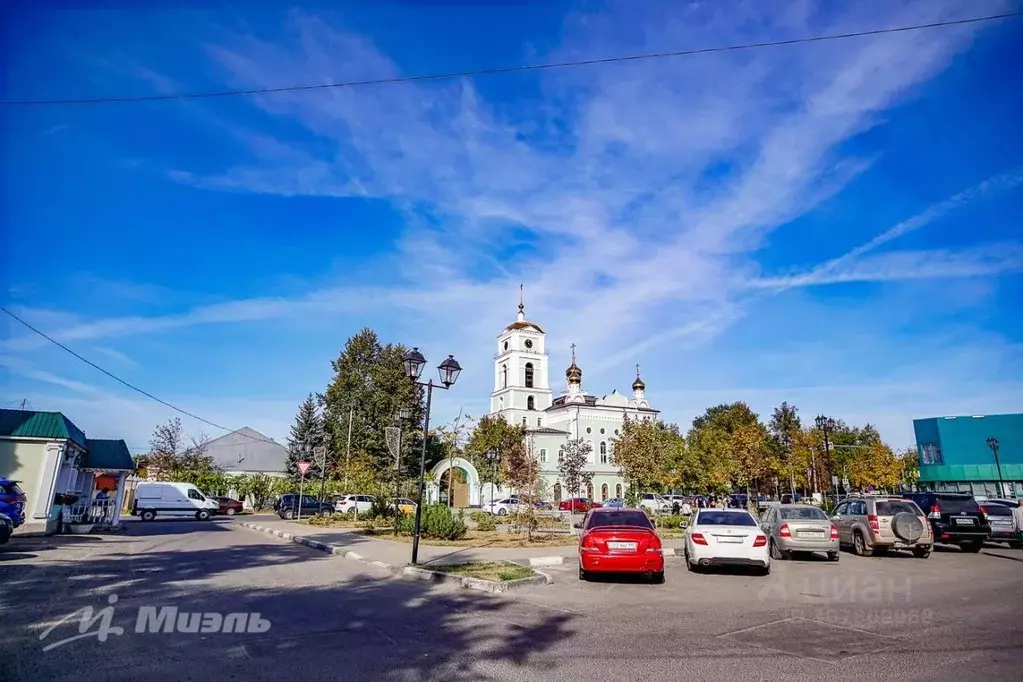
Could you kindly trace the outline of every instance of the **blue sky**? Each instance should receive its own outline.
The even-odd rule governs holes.
[[[123,379],[215,422],[284,438],[300,399],[330,381],[330,364],[349,335],[369,325],[386,340],[419,346],[434,363],[453,352],[465,368],[461,382],[436,402],[439,420],[487,409],[495,335],[514,317],[519,282],[525,283],[527,314],[549,332],[554,390],[561,390],[571,342],[578,344],[586,391],[626,391],[640,362],[650,399],[666,419],[685,425],[711,404],[744,399],[766,417],[781,400],[854,423],[875,423],[893,447],[910,445],[913,417],[1019,411],[1023,403],[1023,231],[1023,97],[1013,65],[1023,61],[1023,21],[1012,20],[815,44],[519,74],[236,98],[105,105],[3,108],[5,306]],[[998,0],[834,3],[721,1],[700,3],[463,3],[291,8],[270,3],[204,11],[200,4],[46,3],[5,7],[6,100],[144,95],[359,80],[802,37],[967,17],[1020,9]],[[0,348],[0,403],[63,411],[92,437],[121,437],[143,449],[154,425],[175,415],[5,320]],[[186,418],[188,429],[221,435]]]

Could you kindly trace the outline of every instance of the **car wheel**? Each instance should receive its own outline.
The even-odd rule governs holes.
[[[236,511],[233,507],[227,509],[226,514],[230,516],[231,516],[235,515]]]
[[[759,572],[761,576],[765,577],[770,575],[771,571],[771,565],[769,562],[767,565],[761,568]]]
[[[983,541],[980,542],[964,543],[961,547],[964,552],[975,553],[979,553],[983,546]]]
[[[827,553],[828,561],[834,562],[838,562],[840,559],[840,553],[837,551],[831,551]]]
[[[580,581],[584,581],[584,582],[588,580],[588,576],[585,570],[584,569],[580,567],[578,571],[578,576]]]
[[[867,548],[864,537],[860,531],[856,531],[854,534],[854,551],[857,556],[866,557],[872,556],[873,552],[872,550]]]
[[[151,521],[155,519],[156,515],[155,511],[149,510],[144,510],[140,515],[140,519],[143,521]]]
[[[207,510],[199,510],[195,515],[197,520],[204,521],[210,518],[210,512]]]
[[[925,548],[913,548],[912,552],[916,558],[925,559],[929,557],[931,553],[931,549],[929,547]]]
[[[654,584],[663,584],[665,581],[664,571],[659,571],[661,572],[656,572],[651,575],[651,582]]]
[[[331,516],[332,512],[330,509],[321,509],[319,513],[319,515],[323,518],[327,518]]]
[[[779,548],[776,542],[772,538],[770,545],[770,555],[772,559],[780,560],[785,559],[790,559],[792,555],[790,551],[784,551]]]
[[[286,520],[292,520],[294,517],[294,511],[291,509],[286,509],[283,513],[283,518]]]
[[[502,508],[497,511],[497,515],[500,516],[506,516],[508,513],[506,509]]]

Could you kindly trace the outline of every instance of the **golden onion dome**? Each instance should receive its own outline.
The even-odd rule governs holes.
[[[632,385],[633,391],[638,391],[645,390],[645,384],[641,378],[638,376]]]
[[[581,383],[582,371],[574,361],[566,371],[566,377],[570,383],[574,383],[576,384]]]

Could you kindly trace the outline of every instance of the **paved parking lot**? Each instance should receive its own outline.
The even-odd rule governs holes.
[[[768,578],[734,572],[688,573],[680,558],[669,559],[664,586],[624,580],[581,583],[571,565],[552,570],[557,583],[501,597],[393,578],[387,572],[231,526],[231,520],[211,522],[165,522],[132,525],[128,536],[32,538],[0,550],[0,680],[140,679],[315,677],[385,680],[456,679],[537,680],[609,679],[906,679],[949,680],[961,678],[1018,679],[1023,651],[1023,553],[993,547],[978,555],[938,550],[926,561],[901,556],[858,558],[844,553],[840,561],[778,562]],[[170,605],[184,612],[257,612],[272,625],[265,633],[136,633],[132,627],[139,607]],[[43,641],[39,635],[75,608],[107,606],[116,593],[112,623],[126,630],[101,642],[90,635],[44,653],[44,646],[79,633],[77,623],[58,624]]]

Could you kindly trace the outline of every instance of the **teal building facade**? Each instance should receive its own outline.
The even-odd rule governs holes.
[[[1023,414],[984,415],[934,417],[913,420],[920,467],[918,486],[921,490],[948,491],[960,491],[990,497],[1023,497]],[[1004,489],[999,492],[999,468]],[[992,446],[997,442],[997,461]]]

